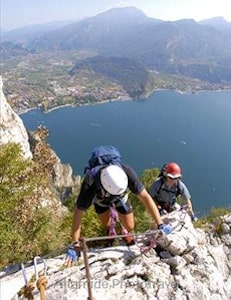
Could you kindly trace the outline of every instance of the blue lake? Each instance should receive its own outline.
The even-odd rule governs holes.
[[[54,110],[49,113],[45,114],[38,110],[33,110],[21,115],[23,121],[26,128],[34,130],[37,126],[41,124],[47,127],[50,133],[48,141],[63,162],[71,165],[75,174],[83,175],[83,171],[87,163],[91,151],[95,146],[103,144],[111,144],[118,147],[125,162],[131,165],[140,175],[144,169],[160,167],[167,161],[176,161],[181,165],[183,172],[183,180],[190,190],[195,210],[199,216],[208,213],[211,207],[230,207],[231,201],[231,133],[231,92],[202,92],[198,94],[181,94],[170,91],[157,91],[147,100],[131,101],[118,101],[106,103],[100,105],[76,107],[66,107]]]

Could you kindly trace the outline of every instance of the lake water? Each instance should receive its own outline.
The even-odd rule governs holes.
[[[91,151],[95,146],[103,144],[111,144],[118,147],[125,162],[131,165],[140,175],[144,169],[157,167],[161,168],[164,163],[170,161],[176,161],[181,165],[183,172],[183,180],[190,190],[195,210],[199,216],[209,212],[211,207],[230,207],[231,201],[231,136],[230,132],[231,126],[231,92],[204,92],[197,94],[181,94],[169,91],[157,91],[149,99],[136,101],[118,101],[91,106],[75,107],[64,107],[45,114],[38,110],[30,111],[20,116],[28,129],[34,129],[41,124],[47,127],[50,133],[48,141],[63,162],[71,165],[75,174],[83,175],[83,170],[87,163]]]

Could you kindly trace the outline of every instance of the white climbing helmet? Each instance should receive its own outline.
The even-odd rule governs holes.
[[[119,195],[123,194],[126,190],[128,185],[128,178],[125,172],[124,172],[122,168],[116,165],[110,165],[101,170],[100,179],[102,185],[105,190],[112,195]]]

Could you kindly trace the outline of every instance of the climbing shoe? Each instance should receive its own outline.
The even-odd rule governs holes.
[[[125,228],[124,227],[121,231],[121,235],[126,235],[124,234],[128,235],[122,238],[125,243],[127,246],[131,246],[135,244],[133,237],[131,236]]]

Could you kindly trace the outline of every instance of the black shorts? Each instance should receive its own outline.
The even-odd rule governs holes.
[[[120,203],[114,205],[116,206],[114,206],[116,210],[120,213],[125,215],[129,214],[133,211],[132,207],[130,203],[127,202],[122,204]],[[99,205],[96,203],[94,203],[95,210],[97,214],[101,214],[107,211],[110,207],[110,205],[106,206],[107,205],[103,206]]]

